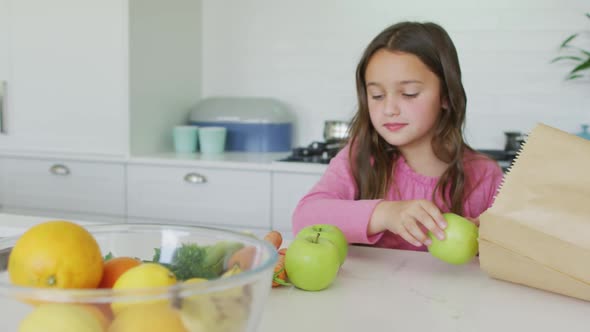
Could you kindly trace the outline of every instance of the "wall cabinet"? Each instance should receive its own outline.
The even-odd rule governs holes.
[[[189,108],[200,99],[200,29],[201,12],[200,1],[114,0],[0,0],[0,81],[5,85],[2,121],[5,130],[0,136],[0,151],[30,152],[33,156],[40,152],[121,156],[153,150],[160,150],[171,146],[169,135],[171,127],[187,119]]]

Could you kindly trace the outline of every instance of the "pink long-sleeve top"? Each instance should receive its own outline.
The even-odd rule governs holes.
[[[368,244],[378,247],[426,251],[426,246],[416,247],[397,235],[387,231],[369,236],[367,232],[369,222],[376,205],[384,199],[371,199],[355,200],[358,191],[350,168],[348,155],[349,147],[347,146],[338,153],[331,161],[327,169],[317,184],[300,201],[294,211],[292,221],[294,234],[307,225],[320,224],[332,224],[338,226],[345,234],[349,243]],[[472,151],[466,151],[463,159],[465,176],[465,192],[463,217],[476,218],[492,205],[497,190],[503,178],[503,174],[498,164],[494,161]],[[413,200],[432,200],[433,193],[439,177],[430,177],[416,173],[401,156],[396,163],[394,178],[398,190],[391,188],[385,199],[390,201]],[[442,213],[449,212],[444,204],[436,203]]]

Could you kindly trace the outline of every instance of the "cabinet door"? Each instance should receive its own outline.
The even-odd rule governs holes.
[[[0,4],[9,1],[9,11],[0,10],[0,36],[8,32],[9,38],[8,53],[11,76],[7,84],[9,106],[5,111],[5,127],[8,134],[0,136],[0,150],[89,153],[116,155],[124,155],[128,150],[128,122],[127,49],[128,30],[127,1],[116,0],[0,0]],[[7,20],[1,17],[9,15]]]
[[[193,167],[172,167],[141,165],[128,165],[127,172],[127,215],[132,222],[147,219],[156,219],[163,223],[184,223],[203,224],[221,227],[235,227],[245,229],[270,229],[270,187],[271,176],[269,171],[234,170]]]
[[[291,173],[283,172],[274,172],[272,180],[272,228],[286,232],[290,232],[292,228],[291,223],[292,215],[294,210],[301,198],[308,193],[311,188],[320,180],[322,174]]]
[[[41,160],[1,157],[0,162],[0,206],[7,211],[25,211],[29,214],[61,215],[65,212],[82,214],[121,217],[125,215],[125,168],[124,164],[114,163],[84,162],[68,160]]]

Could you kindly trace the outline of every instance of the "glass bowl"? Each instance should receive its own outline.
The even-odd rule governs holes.
[[[237,274],[209,279],[203,282],[191,283],[180,282],[168,287],[133,289],[58,289],[21,287],[11,285],[7,268],[10,252],[19,237],[0,239],[0,303],[2,331],[86,332],[105,331],[148,331],[145,326],[149,326],[149,331],[214,332],[255,331],[271,287],[273,270],[278,258],[276,250],[270,243],[242,233],[206,227],[171,225],[141,224],[117,224],[108,225],[84,226],[97,240],[104,257],[110,253],[115,257],[124,256],[136,257],[145,261],[152,261],[155,257],[155,248],[160,248],[159,263],[169,264],[176,250],[184,244],[196,244],[202,247],[232,243],[232,249],[223,255],[224,270],[228,269],[228,257],[238,249],[248,247],[248,263]],[[35,324],[27,324],[36,316],[50,316],[49,321],[44,321],[41,327],[35,328]],[[124,304],[127,308],[115,315],[111,309],[113,303]],[[96,327],[95,321],[84,323],[89,311],[99,322],[100,328]],[[115,326],[115,321],[125,321],[141,320],[143,324],[122,323]],[[75,324],[65,324],[70,319],[76,320]]]

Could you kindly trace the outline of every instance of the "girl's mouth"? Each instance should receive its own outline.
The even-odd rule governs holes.
[[[390,131],[393,132],[397,131],[407,126],[407,123],[388,123],[384,125],[385,128]]]

